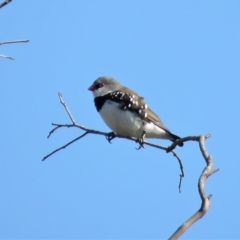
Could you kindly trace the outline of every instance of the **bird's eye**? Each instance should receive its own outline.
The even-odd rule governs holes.
[[[104,86],[104,84],[103,83],[99,83],[95,86],[96,88],[97,89],[98,89]]]

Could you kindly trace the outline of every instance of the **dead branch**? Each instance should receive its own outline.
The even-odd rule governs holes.
[[[26,43],[30,41],[28,39],[24,39],[22,40],[16,40],[8,41],[0,42],[0,45],[6,44],[19,43]]]
[[[190,141],[198,141],[199,143],[200,150],[206,163],[206,167],[203,169],[202,173],[199,178],[198,185],[198,189],[200,197],[202,201],[200,209],[195,213],[175,231],[173,235],[168,240],[173,240],[177,239],[192,225],[198,220],[204,216],[208,210],[210,206],[210,199],[212,195],[207,196],[204,189],[204,185],[207,178],[211,175],[220,169],[212,169],[213,167],[212,157],[208,154],[205,145],[205,140],[209,138],[212,135],[208,134],[206,135],[201,135],[189,136],[179,139],[172,143],[169,147],[166,147],[143,140],[143,145],[147,145],[156,148],[164,150],[168,153],[168,152],[172,152],[173,156],[177,158],[181,171],[179,185],[179,192],[181,192],[181,183],[184,176],[184,172],[182,163],[180,158],[174,150],[179,143]],[[46,160],[49,157],[55,153],[65,148],[74,142],[84,137],[89,134],[93,134],[105,136],[110,143],[113,138],[123,138],[132,141],[138,142],[138,139],[131,137],[127,137],[115,134],[109,138],[110,133],[100,131],[92,129],[87,128],[81,125],[77,124],[65,102],[64,102],[62,94],[59,91],[58,95],[61,103],[64,107],[68,115],[71,120],[72,124],[63,124],[51,123],[55,127],[48,133],[48,139],[57,129],[74,127],[78,128],[84,131],[84,133],[78,137],[74,139],[62,146],[56,149],[47,155],[43,157],[42,161]]]
[[[14,58],[12,58],[12,57],[0,54],[0,57],[5,58],[12,60],[14,60]]]
[[[1,8],[11,2],[13,0],[5,0],[4,2],[0,3],[0,8]]]
[[[0,42],[0,45],[6,44],[17,43],[26,43],[30,41],[27,39],[24,40],[16,40],[10,41]],[[4,7],[6,5],[12,1],[13,0],[5,0],[4,2],[0,3],[0,8]],[[9,56],[0,54],[0,57],[12,60],[13,60],[15,59]]]
[[[26,43],[30,41],[27,39],[23,39],[25,40],[16,40],[8,41],[0,42],[0,45],[6,44],[19,43]],[[14,58],[12,58],[12,57],[0,54],[0,57],[5,58],[12,60],[14,60]]]
[[[198,220],[204,216],[208,210],[210,206],[210,198],[212,197],[211,193],[209,196],[206,195],[204,187],[205,182],[208,177],[219,170],[220,169],[214,169],[213,171],[213,165],[212,158],[207,152],[205,145],[205,140],[210,137],[210,135],[202,136],[204,135],[200,136],[198,140],[199,142],[200,149],[204,158],[206,162],[206,166],[203,170],[202,173],[199,178],[198,185],[198,189],[200,197],[202,201],[200,209],[195,213],[185,222],[179,227],[169,239],[169,240],[173,240],[177,239],[190,227]]]
[[[0,45],[6,44],[17,43],[26,43],[30,41],[27,39],[23,39],[25,40],[16,40],[8,41],[0,42]],[[0,8],[4,7],[6,5],[12,1],[13,0],[5,0],[4,2],[0,3]],[[14,60],[14,58],[12,58],[12,57],[0,54],[0,57],[5,58],[12,60]]]
[[[68,115],[70,118],[74,126],[76,123],[71,113],[63,99],[63,97],[61,93],[59,91],[58,93],[58,97],[59,95],[60,102],[64,107],[68,114]]]

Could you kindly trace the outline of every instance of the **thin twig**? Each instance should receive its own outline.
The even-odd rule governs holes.
[[[26,43],[30,41],[27,39],[23,39],[25,40],[16,40],[8,41],[0,42],[0,45],[6,44],[17,43]]]
[[[0,54],[0,57],[5,58],[12,60],[13,60],[15,59],[9,56],[3,55]]]
[[[87,135],[89,133],[87,132],[84,133],[80,136],[74,139],[61,147],[60,147],[57,149],[56,149],[52,152],[45,156],[42,160],[43,161],[47,158],[51,156],[53,154],[59,151],[60,150],[65,148],[74,142]]]
[[[47,138],[49,138],[54,131],[62,127],[68,127],[66,128],[74,127],[79,128],[84,131],[88,132],[90,134],[102,135],[106,137],[110,134],[109,133],[87,128],[83,126],[76,123],[74,124],[62,124],[52,123],[53,126],[57,126],[51,130],[48,135]],[[143,143],[143,144],[156,148],[160,149],[165,150],[167,151],[169,147],[165,147],[158,144],[152,143],[144,140]],[[129,140],[136,142],[137,142],[138,139],[133,137],[128,137],[115,134],[116,138],[121,138]],[[181,162],[181,160],[173,150],[170,151],[173,152],[173,155],[178,158],[178,161]],[[192,136],[193,139],[196,136]]]
[[[1,8],[11,2],[13,0],[5,0],[4,2],[0,3],[0,8]]]
[[[52,123],[53,126],[55,126],[49,133],[47,137],[48,139],[54,131],[60,128],[65,127],[69,128],[72,127],[80,128],[82,130],[90,134],[102,135],[106,137],[110,134],[108,132],[104,132],[92,129],[90,129],[76,123],[74,124],[62,124]],[[143,141],[143,144],[160,149],[165,150],[169,149],[166,147],[156,144],[145,141]],[[116,138],[121,138],[136,142],[139,139],[131,137],[127,137],[119,135],[116,134]],[[174,152],[173,152],[175,157],[177,157],[177,154]]]
[[[62,124],[52,123],[53,126],[57,126],[49,132],[48,138],[50,137],[53,132],[59,128],[64,127],[71,128],[69,127],[74,127],[79,128],[84,131],[87,131],[88,133],[101,135],[106,136],[109,134],[107,132],[103,132],[91,129],[89,129],[83,126],[76,124]]]
[[[70,118],[73,124],[75,125],[76,123],[71,113],[63,99],[62,93],[60,92],[58,92],[58,95],[60,99],[60,102],[64,107],[68,114],[68,115]]]
[[[179,183],[179,188],[178,186],[179,190],[179,193],[181,193],[181,187],[182,179],[184,176],[184,172],[182,162],[180,158],[173,149],[171,152],[173,153],[174,157],[176,157],[179,163],[180,169],[181,171]]]
[[[26,43],[30,41],[27,39],[24,40],[18,40],[8,41],[0,42],[0,45],[6,44],[17,43]],[[12,58],[12,57],[0,54],[0,57],[9,59],[14,60],[14,58]],[[5,6],[7,3],[9,2],[5,3]],[[0,6],[1,8],[1,4]]]

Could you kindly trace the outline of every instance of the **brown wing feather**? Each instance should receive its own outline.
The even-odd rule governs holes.
[[[148,107],[147,112],[148,114],[146,118],[147,121],[151,121],[155,123],[154,124],[170,133],[170,132],[167,127],[165,127],[163,123],[159,117],[149,108]]]
[[[164,125],[160,118],[150,109],[148,108],[149,115],[148,113],[146,120],[146,121],[150,121],[154,122],[154,124],[161,128],[170,134],[173,138],[172,142],[173,141],[179,139],[180,139],[180,137],[171,133]],[[177,145],[182,146],[183,146],[183,143],[180,143]]]
[[[137,93],[126,87],[123,87],[124,92],[129,92],[130,94],[135,96],[134,100],[138,101],[138,105],[134,104],[133,103],[129,109],[138,112],[140,108],[142,111],[142,114],[139,114],[143,119],[150,122],[151,121],[155,123],[156,125],[170,133],[170,131],[164,125],[160,118],[148,107],[147,109],[143,108],[142,110],[141,107],[141,106],[145,106],[146,103],[143,97],[139,96]],[[147,113],[147,117],[143,117],[145,116],[145,113]]]
[[[148,107],[147,106],[143,97],[139,96],[137,93],[126,87],[122,87],[121,89],[112,93],[112,97],[114,101],[121,103],[120,109],[124,110],[128,110],[127,109],[131,110],[137,114],[144,120],[148,122],[152,122],[160,128],[164,130],[169,133],[172,137],[173,139],[172,141],[181,138],[176,135],[172,134],[164,125],[160,118]],[[184,146],[181,142],[180,146]]]
[[[143,119],[145,118],[145,114],[147,109],[144,108],[145,104],[146,104],[143,97],[139,96],[137,93],[126,87],[124,87],[119,90],[121,92],[127,93],[123,95],[119,98],[119,102],[120,100],[122,104],[120,108],[124,110],[127,109],[128,109],[136,113]],[[138,111],[141,110],[141,113]],[[130,100],[131,98],[131,102]]]

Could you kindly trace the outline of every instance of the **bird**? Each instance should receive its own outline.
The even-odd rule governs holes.
[[[144,138],[150,138],[167,139],[173,142],[181,137],[173,134],[163,123],[156,113],[151,110],[143,98],[134,91],[124,86],[117,80],[112,77],[102,76],[96,79],[88,89],[88,90],[93,92],[94,101],[96,109],[100,114],[106,125],[114,132],[110,132],[107,138],[109,142],[117,135],[139,139],[140,146],[143,146]],[[178,143],[179,146],[183,146],[183,143]]]

